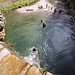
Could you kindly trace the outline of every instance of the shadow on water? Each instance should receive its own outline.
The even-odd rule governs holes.
[[[44,47],[46,54],[46,61],[45,61],[47,68],[46,68],[47,70],[55,73],[61,75],[74,75],[75,73],[75,45],[74,47],[75,43],[75,32],[73,32],[72,27],[72,25],[71,27],[69,23],[70,19],[70,16],[66,14],[62,14],[64,15],[57,15],[51,19],[52,18],[50,18],[46,21],[48,25],[48,29],[47,27],[46,32],[44,38],[45,38],[44,43]]]
[[[61,75],[74,75],[75,73],[75,35],[73,31],[72,32],[72,28],[69,23],[70,17],[70,16],[65,14],[57,16],[52,17],[46,14],[43,14],[39,13],[30,15],[30,14],[28,15],[24,14],[20,14],[13,12],[12,13],[6,16],[7,21],[6,26],[6,36],[5,41],[9,43],[10,44],[12,43],[13,46],[16,51],[20,53],[20,55],[25,56],[29,55],[29,48],[30,48],[34,46],[38,48],[39,50],[39,58],[41,63],[40,64],[42,68],[50,72],[51,72]],[[40,25],[40,20],[43,19],[47,26],[43,29],[41,23]]]

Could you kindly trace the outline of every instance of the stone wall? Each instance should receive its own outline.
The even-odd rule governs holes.
[[[0,41],[3,41],[5,36],[5,18],[1,13],[0,11]]]

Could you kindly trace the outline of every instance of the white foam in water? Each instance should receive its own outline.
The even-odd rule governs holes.
[[[36,48],[34,47],[29,50],[31,51],[29,56],[25,57],[24,58],[25,62],[26,61],[31,65],[35,65],[39,67],[40,67],[38,57],[38,49]],[[34,51],[33,49],[35,48],[37,50]]]

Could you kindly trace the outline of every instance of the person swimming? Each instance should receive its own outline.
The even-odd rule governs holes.
[[[35,46],[33,49],[33,52],[37,51],[36,50]]]
[[[45,23],[42,23],[43,27],[44,29],[46,25]]]
[[[42,19],[41,22],[44,29],[46,25],[47,24],[43,23],[43,21]]]
[[[38,49],[36,47],[32,47],[30,50],[30,54],[28,56],[24,57],[24,60],[27,62],[32,65],[37,65],[35,66],[40,67],[40,63],[39,65],[40,62],[38,58]]]
[[[43,23],[43,20],[41,20],[41,23]]]

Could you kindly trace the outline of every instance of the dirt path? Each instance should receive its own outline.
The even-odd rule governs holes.
[[[24,7],[17,9],[17,12],[22,13],[30,13],[40,11],[46,11],[51,12],[49,11],[53,12],[54,7],[53,6],[54,5],[52,5],[48,2],[45,0],[41,0],[39,1],[33,5],[25,7]],[[37,7],[41,7],[42,5],[42,8],[40,9]],[[51,8],[52,7],[52,10]]]

